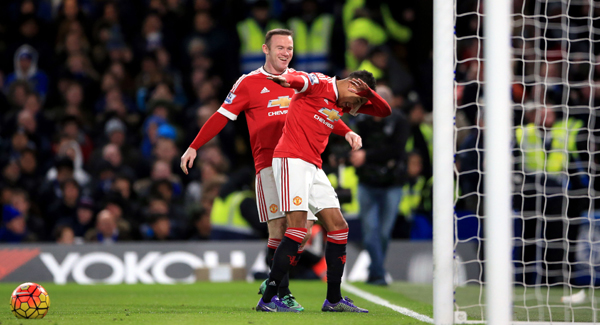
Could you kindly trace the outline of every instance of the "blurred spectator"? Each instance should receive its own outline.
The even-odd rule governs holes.
[[[57,156],[60,158],[65,157],[73,162],[73,176],[81,186],[86,186],[91,182],[91,177],[83,168],[83,162],[84,164],[83,155],[81,149],[77,141],[70,139],[67,137],[63,136],[58,144],[57,152]],[[46,177],[49,181],[57,177],[57,168],[51,168],[47,173]]]
[[[43,69],[49,69],[53,61],[53,55],[52,44],[48,41],[52,37],[48,31],[48,26],[42,21],[30,13],[26,13],[19,17],[17,22],[9,27],[16,27],[11,34],[7,35],[8,45],[4,56],[6,64],[12,61],[14,55],[17,53],[18,49],[24,45],[29,45],[37,50],[39,60],[37,65]]]
[[[136,52],[138,56],[152,52],[161,47],[165,47],[172,50],[175,46],[173,44],[174,38],[168,36],[172,36],[165,33],[164,25],[160,15],[155,12],[150,12],[146,17],[143,22],[141,30],[141,34],[136,41]]]
[[[562,119],[555,113],[556,106],[549,98],[543,103],[526,103],[525,124],[516,128],[516,174],[518,190],[513,200],[513,207],[522,217],[523,248],[520,262],[523,269],[523,282],[531,285],[540,281],[537,277],[535,267],[530,267],[532,261],[539,260],[539,256],[543,253],[546,273],[540,275],[545,283],[559,283],[563,281],[563,270],[568,262],[563,248],[568,237],[573,236],[573,229],[564,229],[565,217],[578,217],[581,211],[569,211],[566,202],[567,189],[587,188],[589,185],[587,175],[582,169],[582,162],[588,161],[587,153],[590,144],[587,132],[581,120],[569,117]],[[538,242],[540,235],[544,240]],[[540,211],[544,211],[544,215],[540,216]],[[552,245],[558,241],[561,245]]]
[[[149,216],[148,221],[149,226],[148,228],[148,232],[145,234],[144,239],[149,240],[154,240],[161,241],[175,239],[171,232],[171,222],[168,215],[164,214],[154,214]]]
[[[72,228],[66,225],[61,225],[56,228],[54,235],[57,244],[70,245],[76,244],[75,243],[75,237],[74,232]]]
[[[422,174],[427,178],[431,177],[433,173],[433,126],[429,123],[425,122],[426,113],[422,104],[422,103],[415,98],[407,103],[405,110],[410,123],[410,134],[405,148],[407,152],[416,152],[420,154],[422,158],[423,168]],[[412,93],[409,97],[413,97]]]
[[[397,148],[404,148],[409,134],[409,122],[397,107],[392,109],[392,115],[384,119],[361,114],[356,124],[358,133],[362,135],[365,148],[352,152],[349,160],[356,169],[359,180],[359,190],[360,216],[363,238],[363,246],[369,253],[371,261],[367,283],[381,285],[387,285],[384,263],[392,230],[396,220],[398,209],[402,196],[402,187],[406,181],[406,152]],[[383,86],[379,86],[378,93],[388,102],[392,102],[392,94],[390,88]]]
[[[118,227],[121,231],[126,232],[129,236],[133,235],[133,230],[131,226],[131,220],[135,220],[139,217],[131,214],[130,203],[122,197],[120,193],[116,191],[109,191],[104,198],[103,205],[105,210],[110,211],[113,216]]]
[[[27,228],[25,219],[17,209],[10,205],[4,204],[2,212],[2,223],[0,226],[0,242],[9,243],[19,243],[23,242],[34,241],[35,237],[30,233]]]
[[[392,92],[399,94],[407,93],[412,87],[413,79],[408,70],[395,60],[390,52],[390,50],[384,47],[373,47],[370,52],[368,59],[363,60],[357,70],[366,70],[372,73],[377,81],[377,82],[382,83],[382,82],[393,87]]]
[[[100,66],[106,67],[107,62],[109,58],[107,48],[115,48],[124,45],[125,40],[119,20],[119,9],[117,3],[108,1],[110,2],[105,2],[102,12],[102,16],[94,23],[93,32],[94,37],[97,41],[98,45],[95,46],[93,50],[93,59]]]
[[[64,146],[65,141],[71,140],[75,142],[78,146],[80,151],[81,157],[79,157],[79,153],[76,153],[76,156],[72,158],[76,164],[76,169],[78,168],[77,164],[82,164],[88,161],[90,155],[93,150],[93,143],[90,138],[81,127],[78,120],[75,116],[66,116],[61,122],[61,130],[60,130],[62,139],[58,146]],[[70,146],[75,150],[77,150],[74,144],[70,142]],[[60,155],[61,147],[58,148],[59,153]],[[83,160],[80,162],[77,160],[79,159]]]
[[[169,207],[169,216],[174,220],[179,222],[183,222],[187,221],[186,216],[184,212],[183,206],[179,197],[180,192],[175,193],[173,189],[177,189],[180,187],[175,186],[168,180],[164,179],[160,179],[153,182],[150,191],[150,195],[154,197],[158,197],[162,199],[166,202]]]
[[[191,64],[196,57],[203,56],[214,58],[214,72],[217,74],[231,77],[231,74],[235,73],[237,69],[233,69],[233,71],[230,63],[234,60],[235,56],[232,52],[232,47],[227,40],[230,38],[226,31],[215,22],[209,11],[200,10],[196,12],[193,18],[193,30],[188,36],[184,44],[187,50],[187,58]]]
[[[398,22],[394,17],[387,2],[379,2],[369,3],[357,1],[347,1],[343,9],[343,22],[348,44],[352,44],[354,40],[363,38],[372,46],[378,46],[383,44],[390,38],[397,42],[404,43],[408,42],[412,36],[412,30],[408,27]],[[352,51],[347,51],[346,56],[346,66],[349,71],[353,71],[357,69],[361,62],[359,58],[353,55]]]
[[[61,190],[63,194],[61,200],[54,202],[48,209],[48,218],[46,218],[46,225],[50,230],[54,229],[55,225],[64,224],[73,224],[77,217],[77,207],[80,194],[80,188],[78,183],[73,179],[67,179],[61,183]]]
[[[64,103],[52,109],[52,116],[54,121],[62,121],[67,116],[74,116],[80,124],[85,128],[89,128],[93,122],[93,119],[90,111],[86,107],[83,88],[79,83],[74,82],[65,83],[65,89],[62,93],[62,96]]]
[[[85,235],[93,226],[93,219],[95,211],[95,205],[93,199],[90,197],[85,196],[80,198],[78,202],[76,213],[76,219],[67,224],[69,225],[78,241],[82,242]]]
[[[411,152],[407,154],[406,165],[406,174],[407,180],[402,189],[402,199],[400,202],[400,215],[408,221],[413,220],[416,214],[424,214],[431,222],[431,210],[432,206],[431,197],[432,178],[427,179],[423,174],[423,157],[419,154],[415,152]],[[408,235],[408,231],[403,234]]]
[[[34,91],[44,98],[46,97],[49,89],[49,79],[45,72],[38,69],[38,51],[29,45],[22,45],[17,50],[14,56],[14,72],[8,75],[5,82],[6,91],[10,88],[11,84],[17,80],[26,81]]]
[[[43,99],[35,92],[27,94],[22,111],[30,113],[36,124],[30,123],[26,126],[18,115],[17,122],[18,126],[25,128],[28,133],[37,137],[50,137],[54,131],[54,123],[48,120],[46,116],[46,113],[43,108]],[[42,149],[42,142],[41,140],[37,140],[36,142]],[[45,141],[43,146],[46,146],[47,141]],[[33,124],[33,126],[29,125]]]
[[[147,199],[151,194],[152,187],[154,183],[158,181],[165,180],[171,183],[172,191],[178,195],[182,194],[182,187],[181,183],[180,178],[172,173],[172,168],[170,164],[164,161],[157,160],[153,163],[151,172],[150,177],[138,180],[134,184],[134,190],[138,196],[142,199]]]
[[[23,189],[16,188],[12,191],[11,204],[22,215],[26,222],[26,226],[32,234],[36,238],[40,240],[47,240],[48,232],[44,221],[37,211],[36,207],[32,205],[29,194]]]
[[[96,83],[99,79],[99,75],[92,65],[89,59],[85,54],[79,53],[73,53],[67,57],[65,64],[61,66],[58,76],[59,78],[59,87],[63,84],[75,81],[82,85],[85,93],[95,96],[97,92],[96,87]]]
[[[96,219],[96,227],[88,231],[85,236],[86,241],[91,242],[96,242],[104,244],[113,244],[114,242],[127,241],[131,239],[128,230],[118,227],[115,217],[110,210],[106,209],[99,212]]]
[[[483,198],[479,195],[484,192],[484,178],[481,172],[484,167],[484,119],[481,111],[477,120],[477,128],[473,128],[469,131],[469,135],[459,144],[459,150],[456,157],[457,159],[459,175],[459,185],[465,206],[469,211],[483,215]]]
[[[283,24],[276,20],[271,18],[269,12],[270,9],[269,2],[265,0],[258,0],[252,4],[251,15],[247,18],[237,24],[237,29],[240,45],[240,70],[242,74],[247,74],[261,66],[264,62],[264,55],[262,48],[264,37],[267,31],[278,28],[284,28]]]
[[[60,157],[55,163],[53,168],[56,170],[56,176],[51,178],[47,178],[41,186],[39,192],[39,200],[37,201],[41,210],[46,211],[49,206],[58,200],[62,198],[63,194],[60,184],[68,179],[73,178],[74,172],[74,164],[72,160],[66,157]]]
[[[31,88],[28,82],[23,80],[15,80],[8,88],[8,100],[11,107],[11,111],[13,112],[20,110],[24,106],[26,99],[27,94],[31,92]]]
[[[206,210],[201,207],[197,207],[192,210],[192,214],[191,221],[192,221],[191,234],[189,238],[191,240],[208,240],[210,237],[211,229],[210,214]]]
[[[126,175],[131,178],[135,178],[136,174],[134,170],[128,165],[124,164],[122,155],[121,150],[116,144],[110,143],[103,147],[102,152],[102,161],[108,161],[112,167],[112,170],[117,174],[121,174]]]
[[[116,147],[121,157],[121,163],[112,163],[118,170],[122,167],[124,172],[128,174],[132,177],[136,177],[139,173],[130,174],[132,167],[141,165],[140,164],[141,155],[138,149],[132,146],[128,141],[128,134],[126,125],[119,118],[113,117],[104,125],[105,137],[108,141],[103,147],[96,150],[92,155],[92,162],[98,161],[101,155],[103,159],[111,161],[113,159],[108,159],[108,156],[115,156],[104,151],[116,151],[113,149],[105,149],[108,147]]]
[[[2,178],[6,184],[12,186],[16,186],[18,181],[20,177],[20,168],[18,163],[16,159],[14,158],[8,161],[3,167],[2,165]]]
[[[331,14],[321,12],[320,7],[316,0],[304,0],[301,7],[302,9],[300,15],[289,20],[288,24],[294,33],[294,58],[295,62],[294,66],[296,70],[304,71],[319,72],[326,74],[330,74],[331,70],[330,57],[334,18]]]
[[[167,105],[159,104],[157,103],[152,110],[152,114],[144,121],[143,128],[143,137],[141,145],[141,153],[144,158],[150,158],[152,153],[153,148],[156,143],[159,136],[158,131],[159,128],[164,125],[168,125],[168,119],[169,111]],[[168,135],[173,135],[174,129],[168,127],[163,131],[173,131]]]
[[[246,167],[231,175],[227,183],[223,184],[220,189],[219,194],[214,200],[210,215],[211,227],[211,233],[210,238],[214,240],[237,240],[263,238],[268,238],[268,231],[265,223],[260,223],[257,209],[253,183],[254,181],[254,172],[250,167]]]
[[[30,148],[26,148],[21,151],[19,159],[20,177],[18,181],[18,185],[24,189],[28,193],[29,197],[31,197],[36,194],[37,194],[38,188],[43,179],[36,157],[36,151]]]

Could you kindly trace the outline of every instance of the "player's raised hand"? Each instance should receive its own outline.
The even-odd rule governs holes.
[[[284,77],[280,76],[269,76],[266,78],[275,82],[284,87],[288,88],[291,86]]]
[[[345,136],[346,141],[351,145],[353,151],[359,150],[362,146],[362,139],[359,135],[354,132],[347,132]]]
[[[187,175],[188,175],[188,168],[192,168],[193,164],[193,162],[195,159],[197,155],[197,151],[191,147],[186,150],[186,151],[182,156],[180,166],[183,172]]]
[[[350,79],[348,86],[348,91],[349,91],[356,94],[365,91],[371,91],[370,87],[362,80],[361,79],[353,78],[354,79]]]

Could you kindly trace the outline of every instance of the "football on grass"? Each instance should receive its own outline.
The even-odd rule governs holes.
[[[10,302],[10,306],[11,310],[16,317],[29,319],[42,318],[47,314],[50,306],[50,300],[47,292],[41,285],[29,282],[30,283],[24,283],[20,285],[13,291]]]

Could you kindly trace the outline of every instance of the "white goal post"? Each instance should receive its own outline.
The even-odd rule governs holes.
[[[600,280],[600,210],[594,206],[597,200],[595,180],[598,175],[600,128],[596,128],[596,120],[600,121],[600,45],[600,1],[588,0],[434,0],[433,89],[433,178],[433,245],[434,267],[433,306],[435,324],[594,324],[600,322],[598,303]],[[474,253],[468,257],[457,255],[466,248]],[[459,270],[467,275],[465,280],[457,275]]]

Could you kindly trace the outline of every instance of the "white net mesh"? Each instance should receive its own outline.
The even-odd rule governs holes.
[[[600,2],[589,0],[513,0],[512,54],[513,80],[512,91],[514,115],[514,158],[507,157],[507,163],[514,161],[513,215],[514,223],[514,287],[513,320],[518,321],[571,322],[596,322],[599,318],[595,286],[600,283],[600,217],[600,211],[595,210],[597,164],[596,138],[598,134],[596,108],[600,106],[600,44]],[[485,74],[483,70],[483,20],[486,16],[481,0],[455,0],[455,72],[456,151],[455,236],[456,247],[472,246],[474,259],[456,258],[457,269],[466,269],[469,275],[465,283],[455,284],[455,310],[466,312],[470,320],[485,320],[485,259],[483,247],[485,243],[483,205],[484,200],[483,185],[485,170],[483,84]]]

